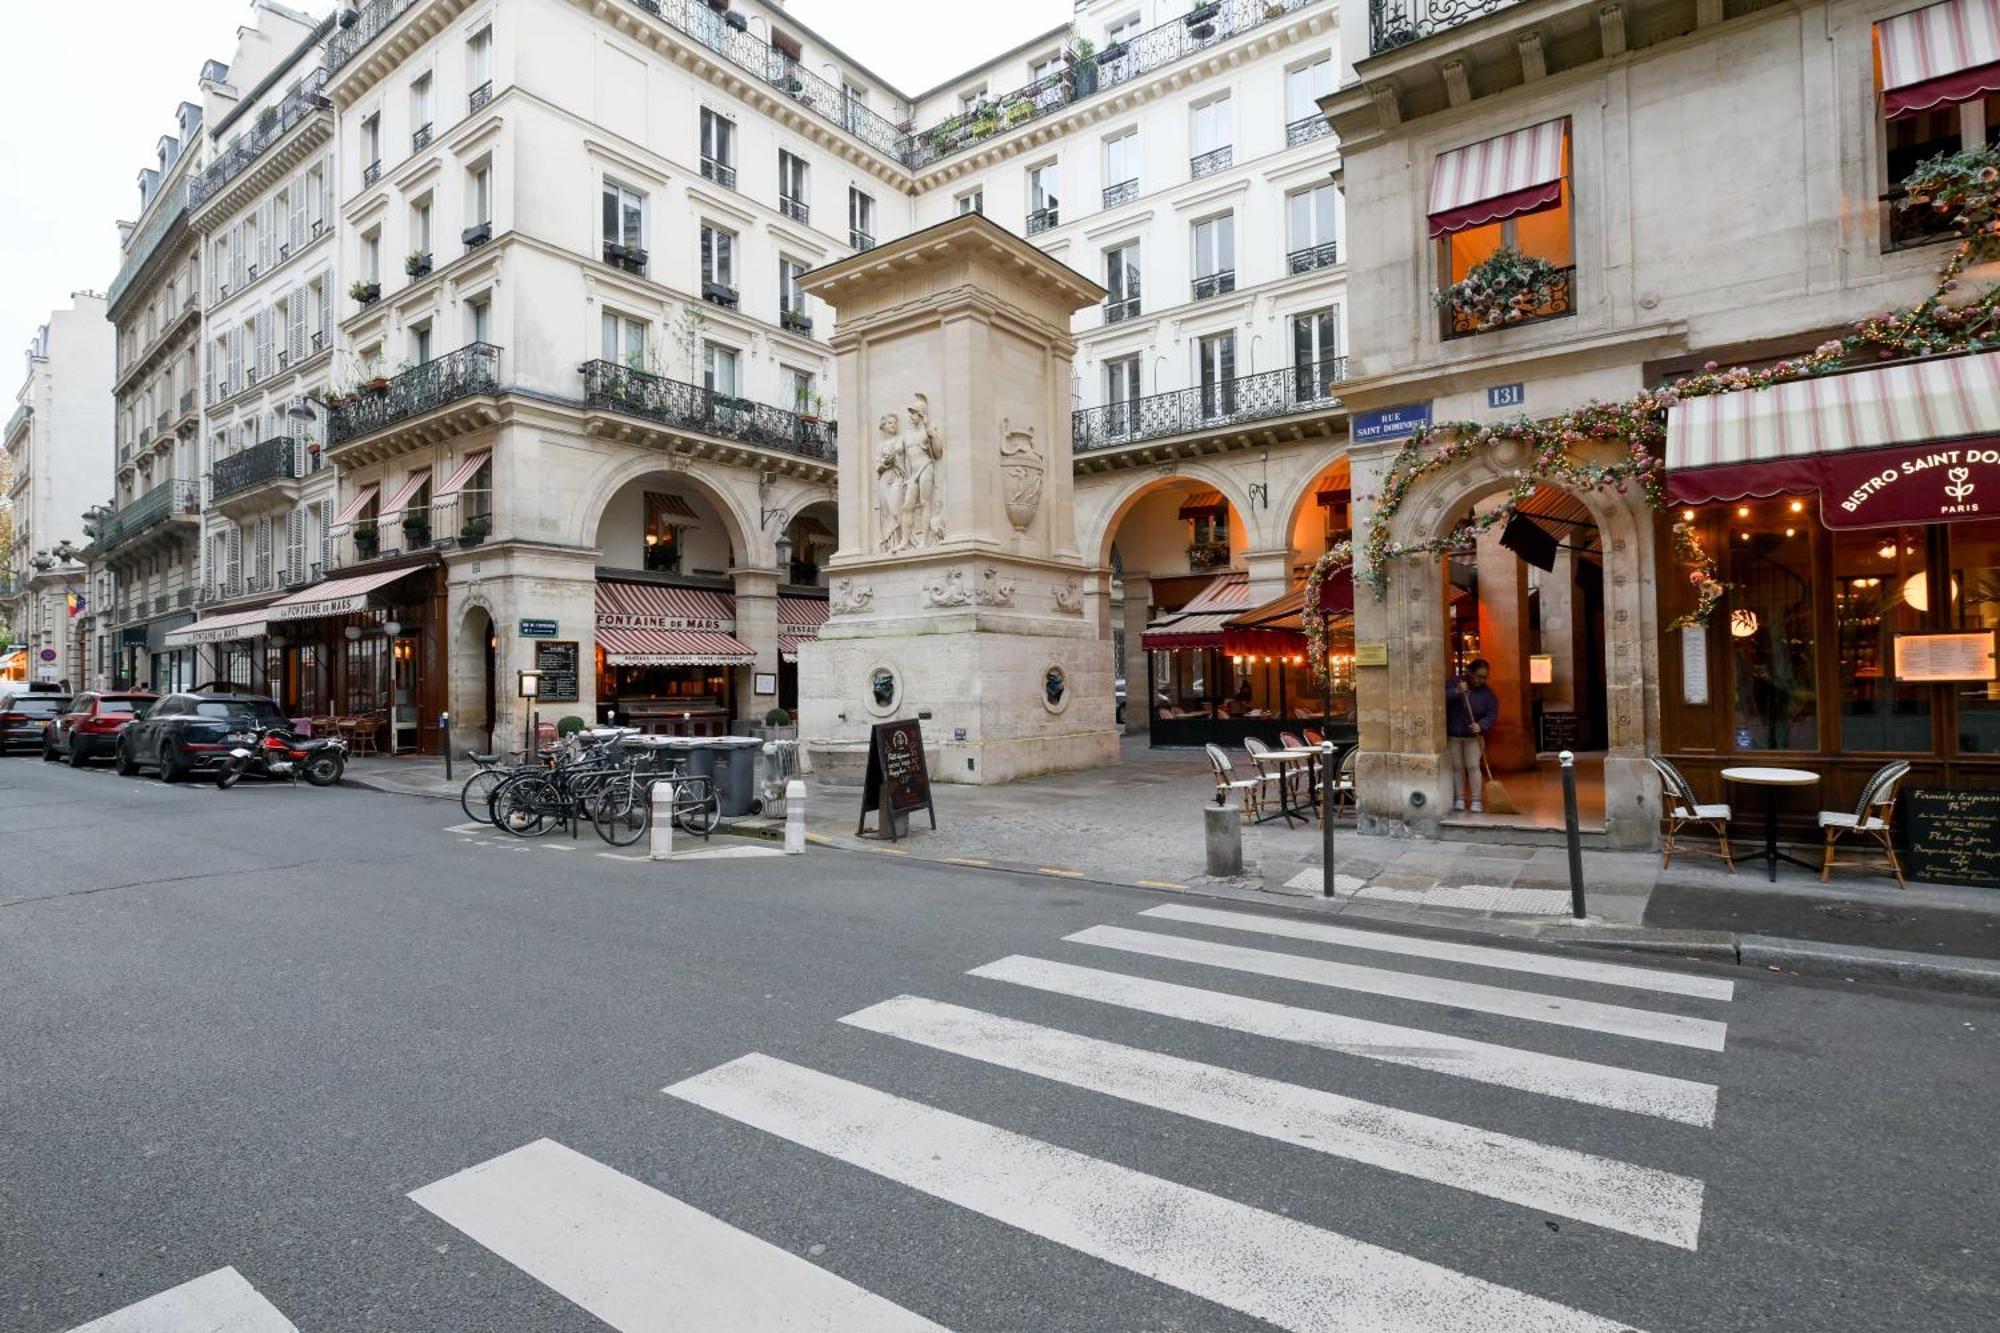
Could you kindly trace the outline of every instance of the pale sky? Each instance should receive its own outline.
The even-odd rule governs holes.
[[[107,288],[118,268],[116,221],[137,210],[137,173],[153,160],[156,140],[174,129],[173,111],[182,100],[200,102],[195,78],[204,59],[231,60],[238,25],[251,21],[250,0],[0,0],[0,178],[6,206],[0,209],[0,418],[19,385],[20,353],[52,309],[68,307],[70,291]],[[1073,0],[1016,0],[992,7],[937,0],[790,0],[789,8],[803,23],[905,92],[915,94],[1069,19]],[[291,0],[293,7],[323,15],[329,0]]]

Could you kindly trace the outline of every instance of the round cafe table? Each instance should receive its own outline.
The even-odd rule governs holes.
[[[1312,763],[1317,757],[1319,751],[1308,749],[1283,749],[1251,754],[1251,758],[1262,767],[1276,767],[1280,794],[1280,808],[1278,813],[1263,816],[1258,823],[1281,817],[1285,818],[1288,828],[1294,819],[1309,823],[1309,811],[1294,804],[1291,795],[1290,771],[1293,764],[1303,763],[1307,765],[1309,774]]]
[[[1779,851],[1777,841],[1777,822],[1779,798],[1785,789],[1812,786],[1820,783],[1820,775],[1808,770],[1778,767],[1747,766],[1722,769],[1721,776],[1726,782],[1765,789],[1765,848],[1760,854],[1767,861],[1770,881],[1776,882],[1776,864],[1782,860],[1815,872],[1821,867]]]

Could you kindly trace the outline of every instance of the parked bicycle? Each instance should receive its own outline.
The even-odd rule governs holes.
[[[685,760],[677,760],[667,774],[642,774],[634,767],[603,786],[592,799],[589,814],[598,835],[613,846],[631,846],[649,833],[653,818],[653,788],[663,783],[670,785],[671,819],[682,830],[706,839],[720,823],[720,802],[711,777],[687,774]]]

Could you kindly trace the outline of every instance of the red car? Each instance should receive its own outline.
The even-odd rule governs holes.
[[[114,751],[118,734],[157,698],[155,694],[139,692],[119,693],[84,692],[75,696],[66,709],[53,719],[43,731],[42,758],[50,762],[65,758],[74,767],[83,767],[94,755],[110,756]]]

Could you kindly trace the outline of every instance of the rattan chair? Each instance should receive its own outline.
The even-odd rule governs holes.
[[[1280,743],[1283,748],[1292,749],[1301,749],[1308,748],[1299,735],[1288,731],[1280,731]]]
[[[1728,823],[1733,814],[1729,803],[1704,803],[1700,801],[1690,782],[1673,764],[1657,756],[1648,756],[1662,780],[1663,869],[1669,867],[1675,853],[1679,848],[1678,837],[1683,828],[1693,825],[1711,832],[1717,840],[1716,853],[1734,873],[1734,865],[1728,835]]]
[[[1203,745],[1212,765],[1216,786],[1216,804],[1225,806],[1231,793],[1239,794],[1241,808],[1246,818],[1255,819],[1261,812],[1260,794],[1264,779],[1238,777],[1229,755],[1213,742]]]
[[[1244,750],[1253,757],[1252,762],[1261,780],[1269,785],[1273,794],[1288,789],[1292,797],[1296,797],[1297,789],[1295,785],[1296,774],[1289,770],[1257,763],[1254,756],[1271,753],[1272,747],[1258,737],[1251,736],[1244,739]]]
[[[1835,864],[1835,844],[1843,834],[1857,833],[1878,841],[1900,888],[1907,888],[1893,845],[1892,818],[1899,787],[1911,768],[1909,761],[1896,760],[1884,765],[1867,780],[1853,811],[1821,811],[1817,820],[1826,837],[1821,880],[1826,883]]]

